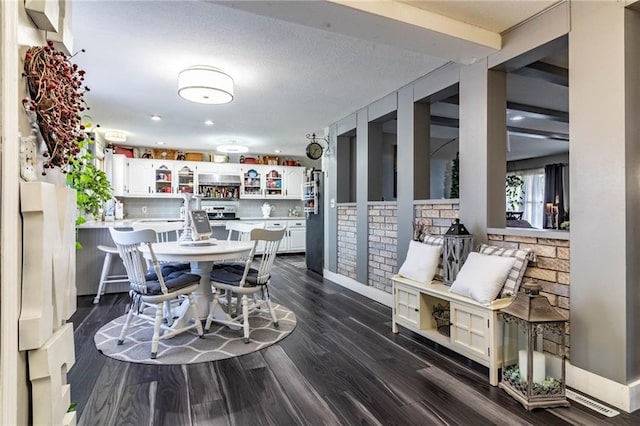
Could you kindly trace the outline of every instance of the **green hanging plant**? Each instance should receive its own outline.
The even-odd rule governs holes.
[[[90,143],[94,143],[90,136],[86,136],[84,140],[77,143],[84,153],[70,160],[66,177],[68,186],[77,190],[77,198],[78,216],[76,219],[76,227],[86,222],[85,215],[91,215],[95,220],[99,219],[101,209],[106,201],[112,199],[112,187],[105,173],[94,165],[93,161],[95,158],[87,149]]]
[[[523,203],[524,199],[524,189],[523,191],[524,180],[520,176],[514,175],[506,175],[506,191],[507,203],[509,211],[515,211]]]
[[[456,153],[456,157],[452,160],[451,175],[451,179],[450,194],[449,198],[459,198],[459,153]]]

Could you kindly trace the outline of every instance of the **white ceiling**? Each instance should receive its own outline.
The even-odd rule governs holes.
[[[509,28],[548,7],[553,1],[510,1],[506,2],[480,1],[391,2],[404,11],[430,10],[458,21],[449,34],[435,33],[425,15],[424,25],[393,20],[333,2],[225,2],[185,1],[73,1],[73,30],[75,50],[86,49],[74,59],[87,72],[86,81],[91,90],[84,98],[91,108],[90,115],[104,129],[112,128],[127,132],[127,146],[158,147],[157,141],[166,142],[165,147],[186,150],[212,151],[215,146],[232,142],[249,146],[252,153],[270,154],[276,149],[282,150],[282,155],[303,155],[307,132],[322,135],[325,127],[452,60],[467,61],[494,50],[485,37]],[[177,75],[182,69],[199,64],[217,66],[235,79],[235,100],[225,105],[205,105],[190,103],[177,96]],[[470,30],[469,25],[484,29],[476,36],[457,38],[461,30]],[[152,114],[162,115],[160,123],[149,119]],[[212,127],[203,125],[207,118],[216,122]]]

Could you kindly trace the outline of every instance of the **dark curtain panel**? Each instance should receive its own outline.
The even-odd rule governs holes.
[[[563,181],[563,164],[552,164],[545,166],[545,207],[550,204],[557,208],[558,213],[557,220],[552,221],[554,225],[550,226],[545,216],[544,228],[559,228],[559,226],[565,219]]]

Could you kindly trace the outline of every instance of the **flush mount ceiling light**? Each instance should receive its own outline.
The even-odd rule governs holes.
[[[210,126],[214,125],[214,122],[211,120],[205,120],[204,123],[205,125]]]
[[[244,153],[248,152],[248,147],[240,145],[238,145],[234,143],[234,144],[221,145],[216,147],[216,151],[218,152],[227,153]]]
[[[193,102],[207,104],[222,104],[230,102],[234,98],[233,85],[233,79],[222,71],[214,67],[203,65],[197,65],[189,68],[179,73],[178,78],[178,94],[183,98]]]
[[[122,143],[126,142],[127,138],[127,134],[122,131],[113,129],[107,129],[104,133],[104,138],[107,142],[116,143]]]
[[[151,118],[151,120],[156,121],[160,121],[162,119],[161,116],[157,115],[152,115]]]

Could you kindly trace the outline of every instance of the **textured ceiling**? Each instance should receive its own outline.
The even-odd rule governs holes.
[[[400,2],[425,10],[439,14],[462,22],[480,27],[494,32],[501,33],[517,24],[526,20],[558,2],[557,0],[495,0],[491,1],[473,0],[433,0],[404,1]]]
[[[164,141],[167,148],[211,151],[216,146],[234,141],[248,145],[252,153],[271,153],[278,148],[286,155],[303,155],[307,132],[322,134],[325,127],[446,63],[448,59],[417,52],[408,41],[406,49],[398,45],[407,26],[399,26],[393,37],[366,37],[375,33],[377,22],[367,32],[361,30],[362,38],[334,31],[330,22],[314,27],[303,25],[305,7],[315,11],[313,17],[319,17],[324,6],[332,6],[327,2],[235,2],[223,3],[194,1],[77,1],[73,4],[73,29],[75,48],[87,50],[76,57],[76,62],[87,71],[86,82],[92,89],[86,96],[93,119],[104,128],[120,129],[128,134],[128,146],[157,147],[156,141]],[[494,2],[440,2],[418,2],[419,6],[480,27],[497,31],[514,25],[553,2],[544,2],[496,7]],[[196,64],[216,65],[235,79],[235,99],[226,105],[203,105],[187,102],[177,95],[177,75],[181,70]],[[295,4],[297,16],[287,21],[273,18],[284,8],[290,10]],[[259,13],[239,9],[254,7],[270,9]],[[159,122],[149,120],[152,113],[163,117]],[[208,127],[202,123],[209,118],[216,124]],[[428,45],[429,34],[425,33],[424,45]],[[343,20],[349,11],[338,14]]]

